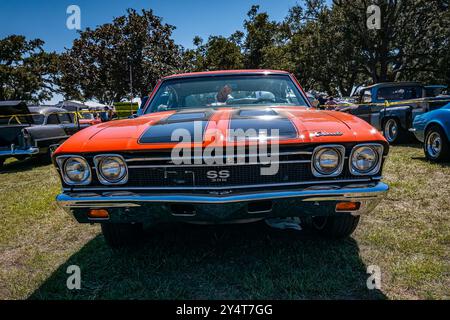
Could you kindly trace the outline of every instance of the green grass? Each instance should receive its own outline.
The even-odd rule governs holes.
[[[30,161],[8,163],[0,175],[0,299],[110,299],[115,298],[138,299],[272,299],[308,299],[313,298],[336,299],[450,299],[450,217],[450,166],[426,162],[419,146],[393,147],[385,171],[385,180],[392,186],[388,198],[371,214],[363,217],[357,230],[352,238],[341,241],[324,240],[306,232],[288,232],[271,230],[262,223],[230,226],[215,226],[165,225],[149,230],[145,243],[138,248],[118,251],[113,251],[106,246],[98,226],[80,225],[55,205],[54,197],[59,191],[59,180],[50,165],[35,165]],[[72,292],[66,288],[66,267],[73,264],[81,266],[82,290]],[[383,273],[381,290],[368,290],[366,286],[368,265],[378,265]]]

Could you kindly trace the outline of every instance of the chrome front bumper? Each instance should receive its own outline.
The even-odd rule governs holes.
[[[18,156],[30,156],[35,155],[39,153],[39,148],[35,147],[30,147],[26,149],[18,149],[13,146],[9,149],[5,150],[0,150],[0,157],[2,158]]]
[[[82,223],[99,222],[98,219],[92,219],[87,216],[91,209],[106,209],[109,213],[109,219],[102,219],[101,222],[150,222],[176,220],[187,221],[224,222],[233,220],[275,217],[294,217],[341,214],[335,210],[337,202],[361,202],[359,210],[350,212],[355,215],[360,215],[372,211],[389,190],[388,186],[380,181],[371,183],[340,186],[317,186],[301,189],[292,189],[288,190],[235,193],[226,195],[166,194],[122,192],[88,193],[63,193],[57,196],[57,203],[68,212],[74,215],[77,220]],[[187,208],[180,211],[179,208]]]

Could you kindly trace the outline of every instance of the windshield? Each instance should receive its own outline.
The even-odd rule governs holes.
[[[231,76],[210,76],[190,78],[183,78],[167,80],[163,82],[152,100],[150,106],[147,108],[146,113],[180,109],[188,109],[209,107],[214,108],[214,107],[269,106],[308,106],[299,89],[287,75],[261,75],[244,76],[237,75]]]

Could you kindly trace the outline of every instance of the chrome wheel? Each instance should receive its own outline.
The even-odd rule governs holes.
[[[388,142],[392,142],[395,141],[398,135],[398,125],[396,120],[394,119],[389,119],[386,123],[384,129],[384,135],[388,141]]]
[[[442,139],[439,133],[434,131],[429,134],[426,141],[426,150],[430,157],[434,158],[438,158],[440,156],[442,149]]]

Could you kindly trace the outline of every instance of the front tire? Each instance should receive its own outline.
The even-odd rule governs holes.
[[[347,238],[353,233],[357,226],[360,220],[360,216],[354,216],[350,214],[341,214],[336,216],[322,217],[312,217],[312,225],[313,229],[323,236],[331,238]]]
[[[450,151],[449,142],[446,137],[445,132],[438,126],[433,126],[427,130],[424,142],[424,152],[427,159],[434,162],[440,162],[450,158]]]
[[[139,240],[143,234],[143,228],[142,224],[127,224],[101,223],[101,229],[106,242],[109,246],[113,248],[117,248],[129,246],[137,244]]]

